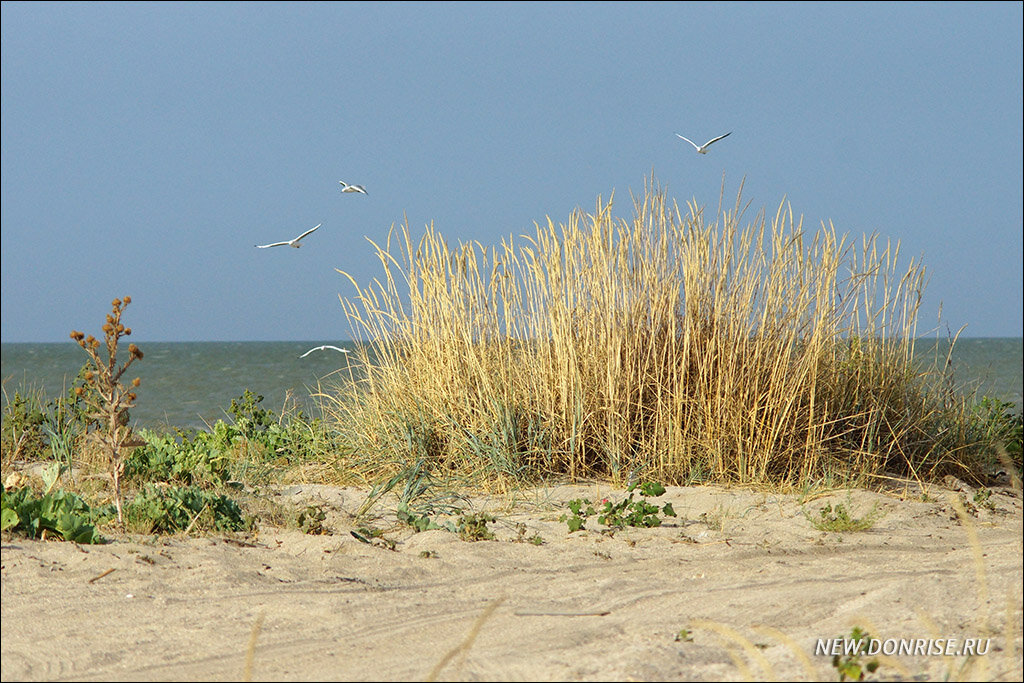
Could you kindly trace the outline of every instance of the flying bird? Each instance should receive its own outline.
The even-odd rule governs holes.
[[[342,192],[345,193],[355,192],[364,194],[368,194],[364,187],[362,185],[348,184],[343,181],[338,181],[342,186]]]
[[[304,358],[309,355],[316,351],[328,350],[328,349],[347,354],[348,350],[340,348],[335,346],[329,345],[320,345],[322,346],[315,347],[309,350],[298,358]]]
[[[306,237],[323,225],[321,223],[293,239],[289,241],[278,242],[264,245],[254,245],[258,248],[267,248],[279,246],[290,246],[296,248],[301,247],[301,241]]]
[[[712,139],[707,142],[703,145],[699,146],[687,138],[677,133],[675,134],[680,138],[691,144],[699,154],[706,154],[709,146],[715,142],[724,138],[731,134],[731,130],[730,132]]]

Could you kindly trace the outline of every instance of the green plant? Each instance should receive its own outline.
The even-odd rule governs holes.
[[[92,544],[104,542],[93,522],[94,514],[87,503],[77,494],[60,489],[53,491],[63,469],[59,463],[53,463],[42,473],[46,489],[38,498],[29,486],[10,492],[4,489],[2,496],[2,518],[0,522],[3,531],[19,531],[30,538],[40,537],[48,530],[57,534],[66,540],[81,543]]]
[[[125,463],[124,472],[125,478],[144,482],[161,481],[175,482],[187,485],[202,484],[216,486],[222,485],[229,478],[231,436],[225,435],[224,423],[218,421],[211,432],[188,432],[178,429],[173,433],[159,434],[149,430],[139,430],[138,434],[146,443],[135,450]]]
[[[677,632],[674,636],[674,641],[679,642],[693,642],[693,633],[691,630],[684,628]]]
[[[862,517],[854,517],[843,503],[839,503],[834,506],[827,504],[819,509],[819,516],[815,518],[805,511],[805,515],[815,529],[820,531],[841,532],[863,531],[872,528],[876,522],[884,516],[884,512],[880,511],[876,505]]]
[[[974,494],[972,501],[977,507],[983,507],[991,511],[996,511],[997,509],[995,503],[991,500],[992,490],[988,488],[979,488]]]
[[[126,510],[126,517],[133,526],[154,533],[173,533],[195,529],[213,529],[219,531],[242,531],[251,527],[251,521],[246,519],[236,502],[223,495],[218,495],[193,487],[175,487],[147,484],[129,503]]]
[[[1020,471],[1022,467],[1022,446],[1024,446],[1024,414],[1014,403],[984,396],[973,411],[974,426],[978,433],[977,441],[994,450],[1001,445],[1015,468]]]
[[[25,390],[15,390],[13,397],[8,397],[5,386],[3,394],[5,401],[0,439],[5,463],[22,458],[31,460],[40,458],[46,446],[44,428],[45,416],[41,391]]]
[[[363,526],[355,530],[350,531],[352,536],[361,542],[371,545],[378,545],[389,550],[395,550],[396,546],[395,542],[383,536],[384,530]]]
[[[880,663],[876,657],[864,662],[864,657],[867,652],[871,636],[859,627],[854,627],[851,632],[850,639],[856,643],[856,652],[848,655],[834,655],[832,659],[832,666],[836,669],[840,681],[848,680],[859,681],[865,680],[866,675],[873,673],[879,668]]]
[[[519,543],[526,542],[536,546],[543,545],[546,541],[538,534],[534,534],[531,536],[527,536],[528,529],[526,524],[522,523],[515,524],[517,535],[514,541]]]
[[[429,530],[444,528],[432,520],[429,514],[412,510],[408,507],[408,503],[402,502],[398,506],[395,512],[399,522],[407,525],[417,532],[421,532]]]
[[[273,411],[263,408],[259,405],[264,400],[264,396],[252,393],[249,389],[245,389],[240,397],[232,399],[228,411],[234,418],[235,425],[241,433],[249,437],[254,437],[257,433],[274,425],[277,421]]]
[[[562,514],[559,519],[567,524],[570,533],[583,529],[589,516],[593,516],[597,513],[589,499],[572,499],[567,504],[571,514]]]
[[[646,497],[658,497],[665,493],[665,487],[656,481],[642,484],[634,483],[627,488],[628,496],[615,504],[606,498],[598,502],[603,506],[596,510],[589,499],[575,499],[568,502],[570,513],[561,515],[560,521],[567,523],[570,533],[584,528],[588,517],[597,515],[598,523],[613,529],[622,529],[628,526],[648,528],[660,526],[662,522],[659,514],[674,518],[676,514],[670,502],[660,507],[649,502]],[[634,501],[635,492],[638,488],[643,497]]]
[[[131,383],[131,390],[119,382],[123,374],[134,361],[143,358],[143,352],[134,344],[129,344],[129,357],[119,367],[117,361],[118,346],[122,337],[130,335],[132,330],[121,323],[122,313],[131,300],[127,295],[123,300],[114,298],[111,311],[102,327],[105,337],[106,358],[102,358],[97,350],[101,345],[101,341],[74,330],[70,335],[88,354],[92,367],[83,374],[86,386],[77,388],[75,393],[85,401],[89,417],[99,423],[99,428],[93,434],[108,459],[113,481],[118,523],[123,525],[121,477],[129,449],[142,443],[135,440],[128,422],[130,409],[136,400],[136,393],[132,390],[140,385],[140,379],[136,377]]]
[[[326,519],[326,514],[324,510],[319,507],[312,505],[307,505],[296,513],[296,525],[303,533],[311,535],[320,535],[328,533],[323,524]]]
[[[4,387],[3,427],[0,436],[0,445],[5,463],[15,459],[34,461],[54,459],[70,468],[79,442],[79,437],[90,429],[99,426],[88,416],[82,395],[91,390],[84,378],[91,364],[87,363],[79,371],[65,395],[50,399],[46,398],[41,389],[29,387],[16,390],[13,397],[9,397]]]
[[[401,489],[398,493],[398,506],[400,521],[408,523],[407,517],[411,515],[429,516],[437,513],[456,514],[462,510],[454,504],[462,497],[448,489],[431,471],[431,464],[426,458],[420,458],[408,465],[400,468],[398,472],[386,481],[374,486],[357,512],[357,516],[365,513],[375,505],[383,496],[402,484]],[[441,489],[440,493],[427,494],[435,489]],[[416,511],[411,508],[415,501]]]
[[[495,538],[494,533],[487,528],[487,524],[496,521],[494,517],[486,513],[473,513],[475,514],[460,515],[455,525],[454,531],[464,540],[469,541],[492,540]]]
[[[242,396],[233,400],[228,411],[233,417],[232,423],[218,420],[207,430],[184,430],[176,428],[171,432],[163,433],[142,429],[137,433],[144,441],[143,447],[135,449],[125,464],[124,477],[136,481],[165,481],[207,487],[219,487],[238,477],[260,478],[272,471],[280,472],[293,462],[308,461],[316,455],[315,435],[320,424],[307,421],[301,411],[291,415],[288,421],[271,411],[258,407],[263,397],[246,390]]]

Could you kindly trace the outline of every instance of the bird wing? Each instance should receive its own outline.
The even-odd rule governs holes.
[[[728,136],[729,135],[731,135],[731,131],[725,134],[714,138],[708,141],[704,146],[705,148],[717,141],[722,139]]]
[[[676,132],[677,137],[678,137],[684,140],[690,144],[696,149],[700,150],[700,147],[693,142],[687,138],[677,133]]]
[[[309,350],[299,358],[303,358],[307,356],[316,351],[327,350],[334,350],[343,353],[348,353],[348,351],[335,346],[329,345],[320,345],[322,346],[315,347]]]
[[[270,244],[262,245],[254,245],[258,248],[267,248],[272,247],[289,245],[291,242],[278,242]]]
[[[307,231],[302,234],[291,241],[291,243],[297,243],[319,228],[323,224],[321,223]]]

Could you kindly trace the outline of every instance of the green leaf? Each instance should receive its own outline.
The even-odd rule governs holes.
[[[57,462],[54,462],[42,470],[41,476],[45,487],[45,493],[49,494],[59,479],[63,468],[61,464]]]
[[[0,519],[0,529],[6,531],[17,526],[20,520],[20,519],[16,511],[10,508],[5,507],[2,511],[2,519]]]
[[[665,493],[666,490],[663,485],[658,482],[649,482],[641,485],[641,493],[647,496],[657,497]]]

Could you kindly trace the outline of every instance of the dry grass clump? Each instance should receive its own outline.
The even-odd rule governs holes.
[[[855,245],[829,225],[810,234],[783,204],[770,220],[762,212],[742,228],[740,199],[710,222],[694,202],[682,213],[652,181],[634,202],[634,216],[629,221],[612,217],[612,202],[598,201],[594,212],[575,211],[564,225],[537,225],[535,233],[488,248],[476,241],[451,247],[431,225],[417,243],[406,226],[392,232],[383,246],[376,246],[384,277],[358,289],[357,297],[341,301],[361,343],[356,355],[363,372],[350,392],[339,391],[332,412],[363,460],[353,466],[385,473],[420,462],[434,472],[484,476],[492,482],[539,480],[550,476],[627,478],[632,472],[674,483],[713,481],[795,486],[838,476],[847,481],[891,473],[921,477],[971,469],[963,407],[953,404],[936,376],[920,371],[914,356],[916,318],[925,278],[921,264],[898,265],[899,247],[872,236]]]

